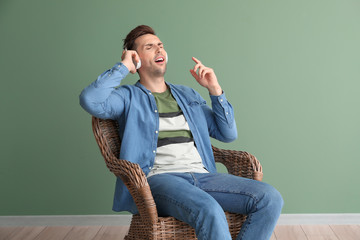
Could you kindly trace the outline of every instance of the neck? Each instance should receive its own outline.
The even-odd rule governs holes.
[[[164,77],[152,77],[144,76],[140,75],[140,83],[145,87],[152,92],[158,92],[160,93],[166,91],[167,87]]]

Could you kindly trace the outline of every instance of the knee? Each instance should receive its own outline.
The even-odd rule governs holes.
[[[261,200],[266,207],[271,209],[275,214],[276,212],[279,214],[280,214],[283,206],[284,205],[284,201],[279,191],[272,186],[270,185],[269,184],[265,190],[264,195],[264,196]]]

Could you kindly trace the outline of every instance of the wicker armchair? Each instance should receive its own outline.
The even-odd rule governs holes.
[[[92,116],[92,126],[95,137],[109,170],[122,179],[129,190],[139,210],[139,214],[133,215],[128,235],[124,238],[127,240],[142,239],[140,240],[151,239],[176,239],[180,240],[189,239],[196,239],[195,231],[191,226],[172,217],[159,217],[157,213],[157,209],[145,175],[139,165],[125,160],[118,159],[120,148],[120,140],[118,134],[118,125],[116,121],[110,120],[103,120]],[[229,150],[224,150],[213,147],[215,160],[224,164],[227,168],[229,173],[240,176],[261,181],[262,179],[262,168],[258,160],[252,155],[246,152]],[[233,239],[236,239],[242,225],[247,217],[244,215],[225,212],[228,220],[230,232]]]

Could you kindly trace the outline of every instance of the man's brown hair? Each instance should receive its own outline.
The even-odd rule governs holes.
[[[147,34],[151,34],[156,35],[154,30],[150,27],[146,25],[140,25],[138,26],[129,32],[125,39],[123,39],[124,43],[123,46],[124,50],[125,48],[128,50],[136,50],[135,41],[137,38],[143,35]]]

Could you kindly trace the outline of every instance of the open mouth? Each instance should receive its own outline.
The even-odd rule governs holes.
[[[163,63],[164,61],[164,57],[160,57],[162,56],[158,57],[155,59],[156,64],[157,63]]]

